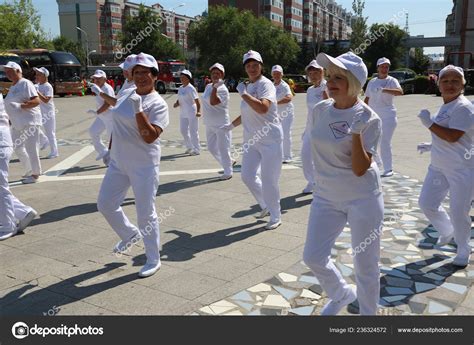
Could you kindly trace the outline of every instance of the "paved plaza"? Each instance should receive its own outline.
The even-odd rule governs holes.
[[[295,96],[295,119],[293,134],[295,161],[283,167],[280,183],[283,225],[274,230],[264,230],[265,222],[255,218],[260,209],[240,178],[240,157],[231,180],[219,181],[220,168],[205,147],[205,129],[201,122],[200,133],[203,150],[200,156],[186,156],[179,130],[179,112],[171,107],[177,98],[174,93],[164,95],[170,108],[170,125],[162,134],[162,155],[159,194],[156,201],[161,222],[162,269],[151,278],[139,279],[137,273],[145,261],[142,243],[119,257],[111,252],[118,238],[95,207],[98,193],[106,167],[96,160],[87,129],[94,119],[85,112],[95,106],[93,96],[55,98],[60,157],[42,161],[44,175],[36,185],[23,185],[19,182],[22,172],[18,159],[11,162],[10,178],[13,194],[38,211],[40,216],[21,234],[0,243],[0,315],[318,315],[327,298],[316,279],[301,261],[311,198],[300,193],[305,185],[299,157],[302,133],[306,119],[305,93]],[[430,134],[416,116],[422,107],[435,113],[443,99],[430,95],[407,95],[394,99],[398,110],[398,125],[393,142],[395,176],[384,179],[385,219],[381,245],[381,315],[454,314],[474,315],[474,259],[466,269],[456,270],[450,263],[455,251],[453,246],[433,247],[438,235],[420,211],[417,200],[429,162],[429,154],[418,155],[415,147],[419,142],[430,141]],[[344,277],[353,284],[354,278],[350,244],[350,233],[347,228],[338,239],[332,253]],[[132,221],[137,222],[133,194],[129,194],[122,206]],[[231,97],[231,119],[239,115],[239,95],[234,93]],[[242,126],[233,131],[233,144],[237,150],[242,144]],[[352,305],[342,314],[357,313],[357,305]],[[43,150],[42,157],[50,153]]]

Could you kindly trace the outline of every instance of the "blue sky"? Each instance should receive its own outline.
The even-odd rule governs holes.
[[[405,9],[409,14],[409,27],[411,35],[424,35],[428,37],[444,36],[445,32],[445,21],[446,17],[451,11],[453,0],[399,0],[395,1],[387,0],[366,0],[365,14],[368,18],[369,25],[376,22],[381,23],[388,22],[392,17],[402,13]],[[52,37],[59,36],[59,30],[58,8],[56,0],[33,0],[33,3],[38,10],[42,18],[42,24],[46,32],[50,33]],[[200,14],[207,8],[207,0],[144,0],[143,2],[148,5],[158,2],[166,8],[170,9],[182,3],[186,5],[176,10],[178,13],[192,16]],[[349,10],[352,10],[352,0],[337,0],[338,3]],[[443,48],[426,48],[424,53],[442,52]],[[401,16],[396,23],[403,27],[405,26],[405,16]],[[140,0],[134,0],[134,2],[140,2]]]

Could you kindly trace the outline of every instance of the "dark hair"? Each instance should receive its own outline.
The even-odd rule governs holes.
[[[157,69],[154,67],[149,67],[150,73],[151,71],[152,76],[157,77],[159,73],[158,69]],[[136,66],[142,66],[140,65],[135,65],[132,70],[132,77],[134,72]],[[146,67],[144,66],[143,66],[141,67]]]

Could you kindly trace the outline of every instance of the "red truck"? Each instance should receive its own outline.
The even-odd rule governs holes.
[[[167,61],[158,61],[159,69],[159,73],[157,82],[156,89],[160,94],[164,94],[168,91],[177,92],[179,87],[181,86],[180,77],[180,72],[185,69],[185,63],[180,61],[174,60]]]

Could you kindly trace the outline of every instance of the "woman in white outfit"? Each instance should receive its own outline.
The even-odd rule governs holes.
[[[225,70],[223,64],[216,63],[209,68],[212,82],[206,86],[203,96],[203,120],[206,127],[207,146],[209,151],[222,167],[224,171],[220,178],[222,180],[227,180],[233,177],[232,166],[232,161],[230,153],[231,141],[231,132],[221,128],[222,126],[229,125],[230,121],[229,116],[229,103],[230,97],[229,92],[223,81]]]
[[[303,190],[302,194],[312,194],[315,186],[314,169],[314,165],[311,152],[311,142],[308,130],[309,123],[313,108],[318,103],[329,98],[327,92],[326,80],[324,78],[324,68],[318,64],[316,60],[312,60],[306,67],[306,72],[312,84],[314,84],[307,89],[306,101],[307,109],[307,119],[305,129],[302,136],[302,143],[301,156],[303,171],[305,177],[307,181],[307,185]]]
[[[422,110],[418,116],[425,127],[429,129],[432,137],[431,156],[431,163],[424,181],[418,204],[428,219],[439,233],[438,245],[442,246],[450,243],[453,237],[457,245],[457,255],[453,261],[454,265],[462,267],[469,265],[471,249],[469,244],[471,231],[471,219],[469,215],[474,185],[474,158],[471,153],[474,142],[474,107],[468,99],[462,94],[465,82],[463,68],[448,65],[440,71],[438,82],[439,87],[444,103],[435,116],[431,116],[428,110]],[[450,215],[443,209],[442,203],[449,191]]]
[[[191,84],[192,76],[191,72],[187,70],[182,70],[180,77],[182,84],[178,90],[178,100],[174,103],[174,108],[180,106],[180,130],[184,140],[185,145],[187,149],[185,153],[192,155],[200,155],[200,150],[199,134],[198,132],[199,122],[198,120],[201,115],[200,107],[201,108],[198,94],[194,86]]]
[[[381,131],[381,120],[373,110],[357,98],[367,78],[367,69],[361,58],[349,51],[335,58],[322,53],[317,56],[317,62],[327,70],[328,74],[327,86],[331,99],[318,103],[313,110],[308,130],[311,137],[312,153],[315,166],[317,191],[314,195],[309,218],[307,237],[304,250],[304,261],[310,268],[329,297],[329,301],[322,309],[322,315],[335,315],[345,306],[358,299],[361,315],[376,315],[380,289],[379,277],[380,241],[384,209],[379,170],[372,158],[377,152]],[[357,290],[353,289],[343,278],[331,258],[331,249],[348,222],[351,232],[354,267]]]
[[[292,150],[292,141],[291,134],[294,117],[294,106],[292,101],[293,95],[289,85],[282,79],[283,75],[283,68],[279,65],[272,66],[272,76],[276,90],[278,109],[278,115],[281,122],[283,133],[283,154],[282,161],[284,164],[291,163],[293,159]]]
[[[36,75],[37,86],[38,95],[41,101],[40,106],[42,117],[41,121],[46,135],[48,144],[50,148],[50,154],[46,157],[49,159],[55,158],[59,156],[55,131],[56,127],[54,97],[54,93],[52,85],[48,81],[49,71],[44,67],[39,68],[34,68]]]
[[[281,216],[279,182],[281,172],[282,144],[282,129],[277,110],[276,90],[272,82],[263,75],[263,61],[261,56],[258,52],[250,50],[243,57],[243,63],[250,82],[238,84],[237,89],[242,99],[241,104],[241,115],[225,128],[230,130],[242,123],[244,139],[241,178],[259,204],[262,210],[258,219],[270,215],[270,219],[265,228],[269,230],[274,229],[281,225]]]
[[[25,205],[12,194],[9,188],[8,176],[10,159],[13,152],[13,145],[9,125],[9,119],[4,107],[3,96],[0,92],[0,241],[5,240],[24,230],[36,216],[37,212],[30,207]]]
[[[131,72],[129,70],[132,62],[136,56],[136,54],[132,54],[127,57],[125,61],[118,66],[122,68],[125,81],[117,95],[111,95],[102,91],[102,90],[99,86],[95,84],[91,84],[91,91],[98,96],[99,96],[111,107],[115,107],[118,101],[127,97],[135,90],[135,86]],[[110,136],[109,148],[106,155],[102,158],[105,165],[109,167],[110,161],[110,151],[112,144],[112,136]],[[111,128],[113,127],[111,124]],[[109,120],[112,121],[112,119]]]
[[[89,133],[92,139],[93,144],[97,154],[96,160],[103,159],[108,153],[108,149],[101,140],[101,135],[105,130],[109,139],[110,139],[112,128],[112,120],[109,111],[110,105],[100,96],[96,92],[96,110],[90,110],[86,112],[97,116],[89,129]],[[112,97],[116,97],[113,89],[106,81],[107,77],[104,71],[100,70],[96,70],[92,78],[94,84],[97,85],[102,92]],[[95,92],[99,91],[94,88]]]
[[[151,55],[141,53],[136,56],[131,68],[137,90],[112,110],[113,128],[113,149],[111,153],[112,158],[101,186],[97,206],[108,222],[121,239],[113,250],[118,253],[126,251],[137,241],[142,237],[144,242],[147,261],[138,274],[141,278],[153,275],[161,266],[159,249],[160,243],[159,224],[155,206],[155,198],[158,187],[161,152],[159,137],[169,123],[168,106],[161,96],[155,91],[154,87],[158,74],[158,65],[156,61]],[[132,224],[123,211],[121,205],[131,185],[135,198],[138,227]]]
[[[391,62],[388,58],[383,57],[377,60],[377,68],[378,76],[370,80],[365,91],[365,103],[369,105],[378,115],[382,121],[382,132],[380,148],[380,157],[378,153],[375,158],[379,167],[383,167],[382,177],[388,177],[393,176],[392,157],[392,149],[391,142],[397,123],[396,108],[394,104],[394,97],[403,95],[403,91],[397,79],[388,75]]]
[[[13,62],[8,62],[5,66],[5,73],[8,79],[12,81],[12,85],[5,100],[5,108],[11,123],[11,129],[12,139],[14,143],[14,150],[21,162],[24,162],[25,170],[30,170],[32,174],[21,181],[26,184],[36,183],[42,173],[38,150],[40,127],[41,129],[41,111],[39,106],[40,102],[39,96],[33,83],[22,76],[22,70],[20,66]]]

